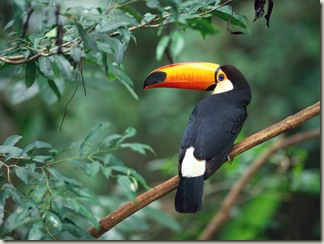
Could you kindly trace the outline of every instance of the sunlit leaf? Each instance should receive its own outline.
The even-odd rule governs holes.
[[[62,224],[60,219],[58,215],[51,211],[47,211],[45,215],[45,222],[48,227],[56,229],[55,231],[61,231],[62,229]]]
[[[56,38],[57,34],[57,27],[54,28],[45,34],[45,37],[48,38]]]
[[[14,146],[22,137],[23,136],[16,135],[12,135],[8,137],[3,143],[3,145],[12,146]]]
[[[27,234],[27,239],[30,240],[41,240],[44,235],[44,231],[42,229],[44,226],[43,222],[41,220],[34,223],[33,224],[29,230]]]

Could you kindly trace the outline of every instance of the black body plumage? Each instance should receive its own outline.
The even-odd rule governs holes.
[[[247,106],[251,100],[251,92],[250,87],[242,74],[233,66],[225,65],[221,67],[233,85],[233,89],[224,93],[214,94],[205,98],[198,103],[194,109],[191,115],[182,139],[179,152],[179,167],[178,169],[180,180],[179,186],[175,198],[175,205],[176,211],[183,213],[194,213],[200,210],[202,206],[203,186],[203,182],[219,169],[221,165],[225,162],[233,146],[234,142],[242,128],[247,116]],[[182,163],[187,149],[192,147],[194,148],[193,156],[197,159],[206,161],[206,169],[204,175],[200,177],[183,177],[181,170]]]

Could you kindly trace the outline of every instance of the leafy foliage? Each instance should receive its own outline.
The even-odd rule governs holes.
[[[152,12],[142,14],[128,7],[134,1],[124,2],[104,8],[88,8],[79,6],[74,8],[63,9],[42,1],[33,1],[25,8],[19,0],[15,0],[16,13],[14,19],[7,24],[6,29],[11,30],[10,34],[13,39],[10,47],[0,52],[1,59],[0,68],[6,68],[5,63],[9,62],[18,65],[24,65],[26,89],[36,85],[38,89],[33,94],[25,95],[19,102],[25,101],[38,93],[47,95],[42,97],[47,103],[52,104],[60,99],[64,89],[64,82],[80,82],[83,78],[82,70],[84,61],[99,67],[109,80],[118,80],[130,93],[135,99],[139,99],[134,91],[132,79],[126,74],[122,64],[124,54],[131,40],[137,42],[133,30],[145,27],[160,27],[161,39],[157,48],[157,59],[160,60],[170,45],[171,57],[176,58],[180,53],[184,45],[185,40],[179,30],[190,28],[200,31],[203,36],[218,33],[212,22],[212,17],[215,16],[227,21],[231,18],[231,24],[247,30],[246,19],[233,13],[230,6],[224,6],[219,0],[191,2],[175,1],[166,6],[162,2],[150,0],[145,3]],[[27,32],[30,18],[26,19],[23,26],[21,14],[26,12],[40,19],[39,29],[34,33]],[[171,25],[177,26],[175,30],[167,34],[163,34],[164,27],[170,28]],[[20,38],[22,31],[25,38]]]
[[[73,143],[68,149],[59,151],[46,142],[37,141],[23,148],[15,146],[22,137],[15,135],[8,137],[0,147],[0,154],[4,159],[0,166],[6,169],[1,176],[2,185],[0,194],[1,204],[1,237],[8,239],[13,231],[19,234],[22,239],[36,240],[59,239],[67,235],[74,239],[91,239],[90,235],[84,229],[86,225],[99,226],[93,212],[93,206],[102,206],[93,191],[87,188],[79,181],[69,176],[67,172],[62,172],[60,168],[62,164],[72,164],[74,169],[86,175],[91,179],[100,174],[104,175],[107,179],[114,179],[124,190],[124,196],[130,200],[134,200],[140,185],[150,189],[143,177],[133,169],[127,167],[113,152],[128,149],[144,154],[148,151],[154,153],[153,149],[147,145],[136,143],[127,142],[128,139],[135,136],[136,132],[135,128],[129,128],[122,134],[115,134],[105,135],[104,131],[110,123],[100,123],[89,132],[82,141]],[[69,157],[63,156],[72,153],[75,155]],[[103,138],[100,139],[99,132]]]

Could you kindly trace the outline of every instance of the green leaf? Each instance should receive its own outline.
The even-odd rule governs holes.
[[[68,198],[67,200],[66,198],[67,205],[68,203],[69,208],[73,209],[74,211],[82,215],[93,225],[97,228],[99,227],[99,224],[90,208],[89,208],[83,204],[78,202],[77,200],[72,198]]]
[[[48,188],[46,184],[38,184],[35,188],[32,193],[33,199],[36,201],[34,202],[40,203],[43,199],[45,195],[48,190]],[[44,183],[46,182],[44,181],[43,181]],[[44,180],[44,177],[43,178]]]
[[[112,169],[111,168],[103,167],[102,165],[101,170],[101,171],[106,178],[109,179],[112,174],[111,175]]]
[[[133,88],[133,82],[131,79],[125,72],[115,65],[112,65],[108,64],[109,70],[108,75],[113,76],[113,77],[118,79],[119,80],[121,84],[123,84],[133,97],[137,100],[138,100],[138,97]]]
[[[73,46],[70,52],[69,52],[71,56],[73,59],[74,60],[77,62],[79,62],[82,56],[82,49],[78,46]]]
[[[102,19],[101,23],[96,27],[96,30],[100,32],[107,32],[115,30],[120,27],[134,26],[138,24],[138,23],[135,18],[127,13],[125,13],[119,9],[114,10],[114,14]]]
[[[45,226],[44,225],[42,221],[38,221],[34,223],[33,223],[32,227],[29,230],[27,234],[27,240],[39,240],[43,239],[44,233],[45,232],[41,229]]]
[[[68,189],[75,194],[81,198],[78,198],[92,203],[98,204],[99,202],[95,195],[90,189],[77,187],[70,187],[69,185]]]
[[[13,104],[16,105],[29,99],[30,99],[38,94],[39,91],[38,86],[33,86],[27,89],[26,90],[26,85],[22,82],[19,81],[12,85],[9,89],[9,94],[11,99],[10,99]]]
[[[25,79],[25,84],[27,88],[31,87],[33,84],[35,80],[36,76],[36,63],[35,61],[31,61],[26,64]]]
[[[12,146],[3,145],[1,146],[0,147],[0,152],[1,154],[5,154],[6,156],[4,160],[5,161],[7,161],[14,157],[27,157],[29,156],[25,153],[21,153],[24,151],[20,148]]]
[[[92,176],[98,175],[96,174],[100,171],[101,165],[98,161],[94,161],[88,164],[87,165],[86,171],[85,173],[90,177],[94,177]]]
[[[238,26],[244,29],[247,29],[247,24],[246,26],[247,18],[244,16],[242,16],[235,13],[232,13],[232,7],[228,5],[221,7],[214,11],[213,14],[213,15],[218,17],[226,21],[230,20],[231,18],[231,24]]]
[[[14,14],[13,25],[16,31],[20,34],[22,29],[23,19],[23,6],[18,4],[16,3],[18,2],[13,2],[13,7],[14,11],[13,12]]]
[[[145,13],[147,14],[144,14],[142,21],[141,19],[141,24],[143,24],[147,23],[151,21],[157,17],[157,15],[149,13]]]
[[[38,155],[36,156],[32,156],[31,159],[32,160],[36,162],[43,163],[45,163],[50,162],[54,160],[54,157],[50,155]]]
[[[48,148],[52,148],[52,147],[49,143],[40,141],[36,141],[32,143],[26,147],[25,147],[21,153],[21,155],[27,154],[29,152],[35,149]]]
[[[89,133],[88,133],[83,141],[80,146],[79,149],[81,155],[85,155],[87,153],[84,150],[86,146],[87,146],[89,141],[93,138],[99,133],[101,129],[106,128],[111,124],[107,122],[104,122],[99,124],[98,125],[91,129]]]
[[[59,101],[61,97],[61,94],[58,87],[54,81],[50,79],[47,80],[49,86],[55,94],[57,97]]]
[[[80,205],[80,213],[87,218],[87,219],[94,227],[98,229],[99,228],[99,224],[97,220],[94,216],[94,214],[89,207],[87,207],[84,205]]]
[[[60,74],[57,74],[60,76],[71,81],[74,80],[74,76],[71,70],[73,69],[73,68],[70,63],[64,56],[60,55],[55,55],[54,60],[57,66],[60,71]],[[53,66],[52,67],[53,69]]]
[[[138,143],[124,143],[119,145],[121,146],[119,147],[124,148],[130,148],[130,149],[143,155],[146,155],[146,150],[147,150],[151,151],[155,156],[155,153],[153,149],[149,145]]]
[[[80,24],[76,23],[77,28],[80,35],[85,45],[85,47],[93,51],[94,52],[98,52],[98,49],[96,41],[88,32],[84,30],[82,26]]]
[[[39,79],[37,79],[37,83],[39,88],[39,92],[42,98],[48,105],[52,105],[53,104],[59,100],[61,96],[60,94],[63,92],[64,88],[64,82],[58,78],[51,76],[55,78],[53,79],[55,80],[47,79],[44,77],[39,77]]]
[[[175,59],[179,54],[180,54],[185,44],[184,35],[178,32],[174,32],[171,37],[171,41],[170,48],[171,53]]]
[[[22,137],[23,136],[16,135],[12,135],[10,136],[4,141],[3,145],[12,146],[14,146]]]
[[[103,42],[98,42],[98,47],[102,52],[113,54],[115,61],[118,66],[121,64],[123,58],[124,50],[124,46],[122,42],[119,39],[110,37],[103,34],[104,33],[99,33],[100,40]]]
[[[39,59],[38,64],[40,70],[43,75],[47,77],[52,77],[54,74],[51,66],[52,62],[51,62],[50,58],[47,57],[43,57]]]
[[[123,176],[119,176],[117,180],[120,185],[124,188],[126,195],[128,198],[134,201],[136,198],[136,193],[135,195],[136,190],[134,184],[129,178],[129,177],[122,175]]]
[[[62,224],[60,219],[58,215],[51,211],[47,211],[45,215],[45,223],[48,227],[56,229],[56,231],[60,232],[62,229]]]
[[[5,220],[1,230],[2,234],[8,233],[23,225],[27,225],[36,221],[40,221],[40,217],[33,217],[32,218],[31,213],[36,210],[37,207],[33,201],[28,200],[21,203],[20,204],[15,211],[10,214],[6,220]]]
[[[19,168],[15,168],[15,172],[18,178],[22,180],[27,186],[28,184],[28,170],[26,168],[20,167]]]
[[[9,196],[9,192],[4,190],[3,188],[0,192],[0,226],[2,226],[4,218],[4,208],[6,201],[6,200]]]
[[[126,166],[111,166],[110,169],[111,169],[118,172],[126,174],[128,176],[132,176],[136,178],[147,190],[151,189],[146,183],[145,179],[138,173],[133,169],[125,167]]]
[[[80,187],[82,184],[76,180],[72,178],[69,178],[63,175],[58,171],[56,169],[47,167],[46,170],[53,176],[52,180],[55,180],[61,187],[62,183],[61,185],[62,182],[64,186],[66,183],[71,185],[73,186]]]
[[[162,58],[170,42],[170,36],[163,36],[159,41],[157,45],[156,52],[156,60],[160,61]]]
[[[150,0],[146,1],[147,8],[148,7],[154,9],[159,9],[160,7],[160,2],[157,0]]]
[[[57,27],[53,28],[53,29],[46,33],[44,37],[47,38],[51,39],[52,38],[56,38],[57,36]]]
[[[101,141],[99,146],[100,148],[104,148],[112,146],[113,142],[114,141],[121,138],[123,136],[118,134],[117,134],[114,134],[110,135],[106,137]]]
[[[187,26],[192,29],[195,30],[199,31],[204,38],[207,35],[212,35],[216,34],[220,32],[219,28],[218,30],[213,24],[212,25],[211,18],[197,18],[195,19],[191,19],[187,20],[186,25]]]
[[[15,187],[11,184],[5,183],[7,184],[3,184],[1,188],[3,193],[4,191],[5,193],[5,197],[10,196],[11,196],[15,203],[20,204],[23,198],[22,198],[21,194]]]
[[[135,136],[137,132],[135,128],[131,127],[130,127],[126,129],[123,136],[116,142],[116,145],[118,145],[125,141],[128,138],[134,137]]]

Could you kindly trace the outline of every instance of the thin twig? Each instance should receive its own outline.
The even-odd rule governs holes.
[[[292,145],[320,136],[320,131],[317,129],[307,132],[301,132],[286,138],[281,138],[276,141],[254,160],[254,161],[248,168],[244,174],[238,179],[222,202],[220,209],[217,213],[207,225],[206,227],[197,240],[211,240],[215,235],[222,225],[231,218],[231,210],[238,198],[243,189],[249,181],[254,174],[263,166],[274,153]]]
[[[80,83],[80,79],[78,79],[78,81],[74,91],[73,92],[70,98],[66,104],[65,103],[63,115],[60,126],[58,130],[61,131],[62,129],[62,128],[65,118],[67,112],[67,108],[70,103],[74,97],[78,89]]]
[[[88,230],[91,235],[97,238],[115,226],[123,220],[154,201],[171,192],[177,188],[179,181],[178,176],[174,176],[174,177],[162,183],[150,190],[145,192],[136,198],[135,202],[129,202],[114,211],[110,214],[99,221],[99,230],[92,226]],[[256,133],[240,142],[235,144],[232,151],[229,156],[233,159],[237,155],[266,141],[284,132],[294,128],[312,118],[320,114],[320,102],[317,103],[279,122]]]

